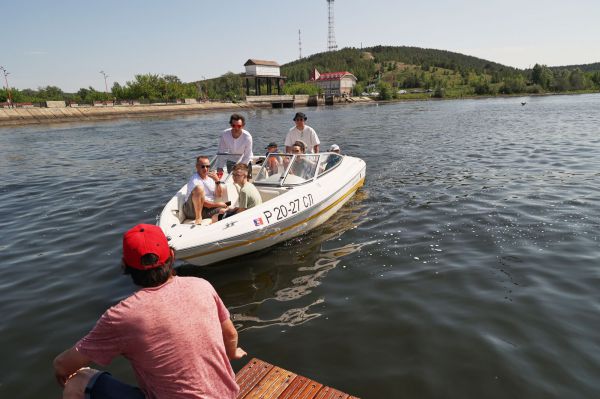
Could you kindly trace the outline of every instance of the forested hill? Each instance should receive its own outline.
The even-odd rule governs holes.
[[[375,46],[361,49],[351,48],[316,54],[281,66],[282,74],[289,78],[285,89],[288,94],[314,94],[315,86],[303,82],[309,81],[311,71],[316,67],[321,73],[347,71],[357,76],[358,82],[354,88],[354,95],[367,91],[380,93],[380,98],[408,97],[407,92],[414,93],[435,91],[434,97],[458,97],[474,95],[517,94],[532,94],[554,92],[566,92],[597,91],[600,87],[600,63],[567,67],[549,67],[545,65],[536,64],[532,69],[522,70],[490,61],[450,51],[412,47]]]
[[[516,72],[516,69],[483,59],[458,53],[442,50],[403,46],[376,46],[362,49],[346,48],[337,51],[320,53],[283,65],[282,72],[291,82],[300,82],[307,81],[309,77],[309,71],[315,68],[322,72],[347,71],[351,72],[361,81],[369,81],[377,71],[379,65],[393,62],[420,66],[425,68],[436,67],[457,71],[471,71],[479,74],[483,73]]]
[[[568,70],[579,69],[584,72],[591,72],[600,71],[600,62],[596,62],[598,63],[585,64],[577,65],[559,66],[555,67],[550,67],[550,69],[555,70],[559,70],[564,69]]]

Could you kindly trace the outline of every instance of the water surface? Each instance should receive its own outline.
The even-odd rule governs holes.
[[[205,277],[215,286],[233,315],[240,334],[240,344],[252,355],[363,398],[468,398],[585,398],[600,397],[600,347],[596,332],[600,325],[599,269],[600,185],[600,95],[585,95],[453,101],[438,101],[311,108],[305,110],[326,148],[335,141],[345,153],[362,157],[367,163],[366,186],[326,224],[307,235],[216,268],[201,269],[180,263],[178,273]],[[51,360],[85,334],[104,310],[136,289],[127,278],[119,274],[121,234],[139,222],[153,223],[164,204],[191,174],[195,154],[214,152],[229,115],[221,112],[181,117],[0,129],[0,217],[2,221],[0,278],[1,397],[59,397],[60,390],[53,379]],[[272,140],[282,144],[295,110],[248,110],[247,127],[253,135],[257,154]],[[114,374],[134,382],[128,363],[119,359],[108,368]]]

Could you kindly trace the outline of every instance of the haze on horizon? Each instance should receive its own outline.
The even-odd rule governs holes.
[[[4,40],[0,49],[0,64],[9,71],[9,85],[19,89],[57,86],[68,93],[91,86],[100,91],[104,91],[104,79],[100,71],[107,72],[109,89],[115,81],[124,84],[138,74],[150,73],[175,75],[185,82],[216,77],[228,72],[242,72],[244,62],[250,58],[273,60],[283,64],[299,58],[298,30],[301,30],[303,57],[327,50],[327,2],[323,0],[304,2],[257,1],[250,9],[245,1],[209,2],[178,0],[168,3],[151,0],[84,2],[69,0],[58,2],[32,0],[27,2],[10,2],[2,6]],[[336,0],[334,4],[335,16],[335,34],[338,48],[382,45],[432,48],[457,52],[519,68],[530,68],[536,63],[552,66],[574,65],[600,62],[600,2],[591,0],[574,0],[567,4],[556,0],[542,1],[491,0],[486,2],[471,0],[438,0],[421,4],[390,0],[375,0],[367,3],[356,0]]]

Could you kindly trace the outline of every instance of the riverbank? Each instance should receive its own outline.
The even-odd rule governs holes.
[[[0,127],[8,127],[13,126],[86,121],[107,120],[123,118],[137,118],[151,116],[158,116],[177,115],[202,112],[252,109],[270,107],[272,104],[247,102],[237,103],[211,102],[192,104],[163,104],[141,105],[118,105],[79,107],[41,108],[37,107],[19,108],[0,108]],[[375,100],[364,97],[354,97],[345,103],[367,102]]]
[[[193,104],[163,104],[141,105],[114,105],[101,106],[45,108],[35,107],[11,108],[0,108],[0,127],[6,127],[24,125],[105,120],[124,118],[135,118],[151,116],[163,116],[229,110],[234,111],[239,110],[272,107],[267,103],[243,102],[239,103],[223,102],[206,102]],[[371,102],[376,100],[365,97],[353,97],[338,104]]]
[[[74,107],[50,108],[0,108],[0,127],[21,125],[100,120],[166,115],[172,115],[199,112],[227,110],[235,110],[247,108],[255,108],[256,106],[245,103],[234,103],[209,102],[196,104],[162,104],[152,105],[118,106]]]

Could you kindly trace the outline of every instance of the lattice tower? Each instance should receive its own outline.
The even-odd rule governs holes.
[[[327,0],[328,6],[328,51],[332,51],[337,50],[337,46],[335,38],[334,25],[334,0]]]
[[[302,52],[301,35],[301,31],[299,28],[298,32],[299,42],[298,41],[299,47],[299,59],[303,58],[302,57]]]

